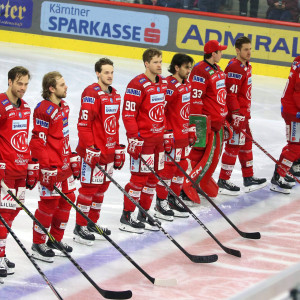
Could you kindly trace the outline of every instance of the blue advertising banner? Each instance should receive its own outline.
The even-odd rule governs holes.
[[[0,0],[0,26],[16,27],[21,28],[30,28],[32,23],[33,4],[33,0]]]
[[[42,3],[40,27],[42,31],[55,33],[84,36],[89,37],[127,42],[157,45],[158,46],[163,46],[167,45],[169,28],[169,17],[165,15],[155,14],[125,10],[114,9],[108,8],[57,2],[46,1]]]

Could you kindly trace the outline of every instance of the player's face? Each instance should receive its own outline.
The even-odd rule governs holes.
[[[162,56],[154,56],[151,60],[150,62],[145,62],[145,65],[146,67],[152,74],[157,75],[162,73]]]
[[[220,59],[221,61],[222,55],[222,51],[220,50],[216,52],[213,52],[213,56],[214,60],[215,63],[219,63]]]
[[[98,78],[99,82],[106,86],[110,86],[112,84],[113,80],[114,67],[111,65],[102,65],[101,72],[96,72],[96,74]]]
[[[186,63],[182,64],[180,68],[176,67],[179,69],[175,70],[179,72],[178,73],[179,77],[183,80],[186,80],[189,76],[190,73],[192,69],[192,64],[190,63]]]
[[[27,89],[29,82],[29,76],[27,75],[25,76],[17,76],[13,82],[10,78],[8,81],[9,87],[13,96],[17,98],[22,98],[24,95]]]
[[[59,99],[65,98],[67,94],[67,88],[68,88],[63,77],[62,77],[56,80],[56,88],[54,90],[54,95]]]
[[[236,49],[238,58],[242,61],[249,61],[251,57],[251,49],[252,51],[251,43],[246,43],[248,44],[243,44],[240,51],[238,48]]]

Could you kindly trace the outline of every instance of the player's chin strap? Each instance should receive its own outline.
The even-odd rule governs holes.
[[[297,177],[292,174],[277,160],[268,152],[259,144],[244,130],[242,130],[242,133],[250,139],[251,139],[254,144],[263,152],[280,168],[282,169],[291,177],[296,181],[299,183],[300,183],[300,181]]]
[[[261,237],[260,233],[258,232],[250,232],[250,233],[239,230],[232,222],[223,212],[214,202],[195,182],[186,172],[168,153],[167,155],[168,157],[191,183],[198,193],[205,197],[208,202],[212,204],[212,205],[224,218],[242,237],[250,239],[260,239]]]
[[[92,279],[71,256],[64,248],[47,230],[36,218],[27,208],[12,192],[2,180],[1,183],[2,188],[4,188],[7,192],[19,205],[26,213],[40,228],[49,238],[54,244],[56,248],[63,252],[64,254],[85,277],[97,290],[104,298],[111,299],[128,299],[132,297],[132,292],[130,291],[112,291],[101,289]]]

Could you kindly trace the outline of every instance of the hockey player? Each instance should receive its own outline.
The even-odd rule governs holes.
[[[281,100],[282,107],[281,114],[286,124],[287,144],[282,150],[279,161],[281,167],[275,166],[274,174],[271,180],[271,191],[280,192],[285,194],[289,194],[293,184],[290,184],[295,180],[291,180],[291,177],[287,176],[287,171],[291,172],[295,176],[300,176],[300,56],[297,56],[292,64],[289,76]]]
[[[26,68],[18,66],[11,69],[8,73],[8,88],[6,93],[0,93],[0,181],[4,180],[4,182],[7,186],[18,198],[21,202],[25,202],[25,193],[26,185],[29,189],[33,189],[36,184],[38,177],[38,163],[34,162],[30,159],[30,151],[28,145],[28,137],[30,121],[30,109],[28,104],[22,99],[27,89],[30,78],[30,73]],[[12,197],[8,195],[5,189],[1,188],[0,199],[0,214],[11,228],[14,219],[18,214],[21,209],[17,204]],[[4,277],[14,273],[15,264],[8,260],[5,253],[6,248],[7,230],[4,225],[0,221],[0,282],[2,282]]]
[[[167,77],[168,87],[166,95],[166,104],[165,108],[166,126],[166,130],[173,130],[174,136],[174,148],[170,154],[181,166],[186,171],[188,167],[188,163],[186,159],[189,153],[189,146],[192,146],[196,140],[195,126],[189,126],[190,100],[191,85],[187,79],[192,69],[193,61],[192,57],[181,53],[177,53],[173,57],[168,71],[173,75]],[[188,217],[189,215],[177,200],[171,195],[168,197],[168,192],[164,186],[158,181],[157,190],[157,198],[156,217],[166,220],[173,221],[173,216],[182,217]],[[179,196],[183,185],[184,178],[182,173],[170,159],[166,156],[164,169],[161,172],[161,176],[174,192]],[[171,210],[167,209],[161,210],[160,207],[166,207],[169,203]],[[167,202],[167,196],[168,198],[168,203],[163,204],[163,200]]]
[[[146,69],[144,73],[137,76],[128,84],[125,94],[122,116],[128,140],[128,146],[127,150],[130,155],[130,165],[131,175],[130,182],[125,186],[125,190],[137,201],[140,201],[140,204],[147,212],[150,208],[157,183],[157,179],[140,160],[140,155],[145,159],[148,164],[158,172],[162,170],[164,166],[164,150],[169,152],[172,150],[173,136],[171,132],[164,133],[165,126],[164,109],[165,94],[167,90],[167,81],[160,76],[162,69],[162,54],[160,50],[153,48],[149,48],[143,54],[143,61]],[[128,198],[124,196],[124,209],[120,221],[120,230],[138,233],[143,233],[144,229],[151,230],[159,230],[140,210],[137,221],[133,216],[135,205]]]
[[[32,157],[38,159],[40,164],[40,174],[39,181],[40,199],[35,215],[37,219],[45,228],[50,229],[50,232],[54,237],[67,252],[72,252],[72,247],[62,242],[63,235],[68,221],[71,207],[54,189],[55,184],[73,203],[75,199],[74,189],[75,191],[74,177],[78,178],[80,170],[77,154],[72,154],[69,144],[69,126],[68,121],[69,111],[69,107],[63,99],[67,93],[67,86],[63,77],[59,72],[54,71],[44,75],[42,83],[42,96],[44,100],[38,103],[34,111],[33,122],[32,138],[30,142],[30,148],[32,153]],[[33,257],[48,262],[53,262],[55,253],[59,252],[51,240],[46,243],[46,236],[36,223],[34,223],[33,230]],[[73,161],[71,170],[70,160]]]
[[[230,60],[225,70],[226,75],[227,103],[229,113],[227,119],[233,129],[233,137],[226,144],[222,159],[221,169],[218,182],[220,194],[231,195],[236,195],[240,193],[240,188],[231,182],[229,180],[236,161],[237,155],[241,165],[245,192],[250,192],[266,186],[267,183],[265,178],[257,178],[253,176],[253,164],[252,141],[250,138],[242,133],[243,129],[250,136],[252,136],[249,125],[249,121],[251,117],[251,107],[252,71],[252,67],[249,61],[251,56],[251,42],[248,37],[244,36],[236,40],[235,45],[237,56]]]
[[[217,40],[209,40],[204,47],[204,60],[195,65],[190,75],[191,89],[191,110],[190,123],[196,125],[198,141],[193,147],[189,155],[191,161],[192,171],[190,175],[194,180],[210,196],[215,197],[218,191],[217,185],[211,177],[218,163],[223,141],[223,126],[227,113],[226,98],[225,77],[224,73],[217,64],[220,60],[222,56],[222,51],[228,47],[221,45]],[[200,203],[200,198],[190,182],[184,181],[183,189],[185,193],[193,202]]]
[[[98,82],[90,85],[83,91],[81,99],[81,106],[77,128],[78,128],[79,143],[77,149],[77,151],[81,158],[81,186],[77,200],[77,206],[96,224],[100,216],[101,206],[103,202],[104,194],[108,189],[110,182],[108,178],[102,173],[96,165],[98,162],[111,176],[114,169],[121,169],[125,161],[125,145],[119,145],[119,123],[121,96],[111,85],[113,80],[113,75],[114,71],[113,62],[107,58],[102,58],[95,63],[95,70]],[[87,226],[87,222],[81,215],[77,213],[76,218],[76,223],[74,231],[74,240],[85,245],[92,245],[95,238],[92,228]],[[107,235],[111,234],[110,230],[106,228],[102,228]],[[96,237],[101,237],[98,233]]]

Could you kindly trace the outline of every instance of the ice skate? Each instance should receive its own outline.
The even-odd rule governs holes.
[[[175,218],[176,217],[185,218],[189,217],[189,212],[185,210],[185,209],[180,203],[173,195],[169,194],[168,197],[168,202],[170,207],[174,213]]]
[[[74,235],[73,240],[78,243],[89,246],[91,246],[94,244],[95,236],[88,230],[87,226],[81,226],[77,224],[76,224],[74,229],[73,232]]]
[[[219,192],[218,193],[222,195],[228,195],[235,196],[240,194],[240,187],[237,186],[228,180],[220,179],[219,177],[218,184],[219,188]]]
[[[284,177],[280,176],[277,172],[276,169],[274,173],[274,174],[271,180],[271,185],[270,190],[281,193],[286,194],[290,194],[292,187],[289,183],[285,181]]]
[[[48,240],[47,245],[47,246],[53,250],[56,256],[65,256],[65,254],[59,249],[60,248],[56,246],[55,243],[50,240]],[[73,248],[67,244],[62,242],[58,242],[58,243],[67,253],[71,253],[73,250]]]
[[[6,256],[5,254],[4,261],[6,265],[7,275],[11,275],[14,274],[15,264],[16,263],[11,262]]]
[[[34,257],[36,259],[50,263],[51,263],[55,260],[54,259],[55,254],[53,250],[47,246],[47,244],[43,243],[45,244],[32,244],[32,246],[31,248],[33,252],[32,253],[32,257]]]
[[[98,232],[98,230],[92,225],[88,224],[87,227],[87,228],[89,231],[89,232],[94,234],[96,240],[106,240],[104,236]],[[109,236],[110,234],[111,236],[111,230],[110,230],[105,226],[101,226],[97,224],[97,225],[101,231],[103,231],[105,235]]]
[[[244,190],[246,193],[251,192],[264,187],[267,185],[267,182],[266,178],[257,178],[253,176],[251,177],[245,177],[243,178],[244,184]]]
[[[160,230],[159,229],[152,220],[148,219],[150,218],[140,210],[139,211],[137,218],[140,222],[144,223],[146,231],[147,230],[156,231]],[[161,225],[161,222],[159,221],[150,214],[155,221],[160,225]],[[148,213],[150,212],[148,211],[147,211]]]
[[[156,201],[156,205],[154,209],[155,211],[154,216],[157,218],[162,219],[168,221],[173,221],[174,217],[174,212],[170,209],[168,201],[169,200],[157,198]]]
[[[120,221],[120,226],[119,228],[120,230],[134,233],[138,233],[140,234],[144,233],[145,225],[144,223],[134,219],[132,215],[133,213],[134,212],[124,211],[123,212]]]
[[[7,271],[6,264],[4,258],[5,257],[0,257],[0,283],[3,284],[4,282],[4,278],[7,277]]]

